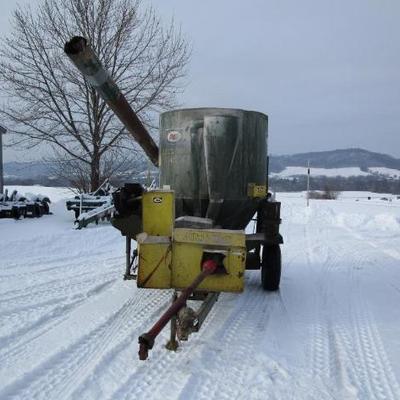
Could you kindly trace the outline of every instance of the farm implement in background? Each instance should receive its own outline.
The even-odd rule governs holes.
[[[110,221],[114,214],[115,208],[112,202],[112,198],[110,195],[106,202],[99,206],[91,210],[86,212],[79,215],[75,222],[77,229],[81,229],[92,223],[98,224],[99,221],[106,221],[104,220]]]
[[[281,276],[281,246],[283,239],[279,232],[280,216],[280,203],[271,201],[267,189],[267,139],[268,117],[259,112],[222,108],[201,108],[177,110],[162,113],[160,117],[160,149],[156,144],[83,37],[73,37],[65,46],[65,52],[74,64],[114,112],[160,172],[159,188],[149,190],[137,183],[128,183],[113,193],[115,212],[112,223],[126,238],[126,262],[125,279],[136,279],[138,288],[173,289],[174,293],[171,305],[149,331],[139,336],[139,359],[145,360],[159,333],[170,321],[171,335],[166,349],[177,350],[179,340],[187,340],[190,334],[198,330],[222,292],[241,293],[244,289],[244,275],[246,270],[261,270],[261,284],[265,290],[278,290]],[[255,232],[247,235],[244,230],[255,214]],[[201,302],[199,307],[189,307],[189,300]],[[131,253],[131,240],[137,241],[137,248]]]
[[[75,224],[77,225],[77,229],[81,229],[92,223],[98,224],[99,221],[110,220],[114,213],[115,209],[113,205],[112,193],[114,189],[110,184],[108,179],[103,182],[103,183],[96,191],[89,193],[85,193],[77,195],[73,198],[66,200],[66,209],[74,212],[75,218]]]
[[[17,219],[29,217],[35,218],[50,214],[50,207],[49,209],[50,200],[47,196],[37,195],[29,193],[22,195],[15,190],[9,195],[7,188],[4,193],[0,194],[0,218],[12,218]]]

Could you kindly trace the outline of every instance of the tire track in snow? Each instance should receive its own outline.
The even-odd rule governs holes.
[[[16,335],[24,334],[30,330],[40,326],[44,323],[48,323],[57,325],[57,321],[64,318],[64,313],[69,313],[85,301],[85,298],[90,297],[100,291],[105,284],[116,282],[115,273],[109,273],[94,277],[85,281],[77,281],[70,284],[66,283],[59,285],[54,285],[48,292],[44,289],[36,292],[31,296],[28,294],[14,301],[16,303],[10,301],[5,304],[2,304],[2,308],[11,303],[10,309],[6,311],[0,312],[2,323],[0,330],[0,342],[7,341],[9,336],[13,343]],[[52,321],[53,316],[56,320]]]
[[[318,323],[315,328],[313,338],[313,349],[314,353],[313,364],[314,373],[326,380],[334,380],[336,387],[341,386],[345,391],[339,389],[339,393],[355,398],[370,399],[389,399],[394,400],[400,398],[399,386],[393,372],[382,343],[375,323],[371,323],[371,316],[366,303],[362,304],[360,282],[355,280],[354,271],[369,261],[363,252],[346,254],[341,252],[341,259],[337,248],[335,257],[325,266],[324,274],[319,273],[321,278],[318,286],[320,287],[318,309],[321,316],[317,317]],[[350,292],[347,299],[351,309],[346,315],[342,308],[342,304],[333,304],[336,296],[343,295],[343,291],[338,294],[334,292],[331,283],[326,284],[339,272],[346,272],[350,277]],[[339,265],[346,258],[351,260],[350,272]],[[336,251],[330,245],[326,246],[330,253]],[[336,313],[335,318],[331,317],[331,312]]]
[[[336,253],[332,256],[326,256],[324,265],[318,265],[319,269],[323,268],[323,272],[316,270],[315,265],[320,263],[309,261],[308,265],[316,279],[315,286],[317,289],[315,299],[315,314],[312,334],[311,337],[312,372],[315,377],[320,377],[327,383],[336,382],[335,386],[341,390],[344,382],[347,380],[342,371],[340,379],[338,379],[337,371],[342,369],[342,364],[338,355],[339,351],[338,335],[336,331],[336,327],[340,322],[333,319],[331,315],[331,305],[333,292],[327,284],[328,280],[332,284],[331,278],[332,272],[338,269],[340,260]],[[333,251],[327,246],[328,251]],[[306,238],[310,236],[308,231]],[[306,257],[310,260],[310,256]]]
[[[146,330],[145,326],[152,322],[164,311],[171,296],[166,290],[159,293],[150,293],[145,295],[150,300],[135,314],[135,320],[125,321],[125,326],[119,330],[112,346],[105,347],[102,353],[88,361],[80,368],[91,372],[83,374],[78,372],[70,379],[68,379],[67,384],[62,387],[58,394],[57,398],[61,400],[75,397],[80,399],[81,387],[85,387],[92,374],[103,370],[109,368],[109,363],[122,352],[129,354],[130,361],[133,365],[135,360],[137,361],[137,352],[138,348],[137,341],[138,336]],[[128,347],[134,343],[135,350],[132,353]],[[129,313],[125,318],[129,317]]]
[[[169,351],[164,348],[159,349],[160,343],[165,342],[169,339],[169,324],[157,340],[156,345],[149,354],[149,360],[144,363],[140,361],[138,367],[135,372],[125,377],[124,382],[109,399],[148,399],[154,397],[157,393],[164,398],[177,398],[181,392],[188,378],[187,374],[179,374],[179,367],[190,361],[193,357],[193,351],[198,349],[204,346],[204,334],[207,334],[209,325],[211,325],[218,312],[215,305],[210,312],[201,328],[199,333],[192,334],[189,338],[189,342],[181,342],[177,352],[173,352]],[[79,400],[79,393],[75,398]]]
[[[28,305],[52,300],[56,303],[58,298],[63,298],[66,296],[72,296],[89,290],[90,287],[109,279],[118,277],[119,275],[116,271],[112,270],[104,273],[93,274],[91,271],[74,275],[74,277],[70,279],[55,279],[50,282],[46,282],[26,288],[10,292],[15,294],[13,296],[5,297],[0,297],[1,309],[0,315],[16,311],[19,309],[23,309]]]
[[[328,245],[329,239],[327,241],[322,219],[331,218],[331,213],[328,211],[324,213],[323,217],[316,215],[314,208],[310,208],[306,221],[301,221],[303,226],[303,235],[305,244],[303,252],[306,267],[304,276],[309,283],[309,288],[308,292],[312,294],[314,299],[313,303],[314,315],[311,321],[309,349],[308,356],[311,373],[317,381],[330,391],[334,391],[345,382],[347,382],[347,376],[342,373],[338,382],[338,376],[331,373],[336,369],[341,367],[340,360],[341,347],[337,339],[337,334],[332,331],[334,325],[329,316],[329,307],[330,293],[329,288],[330,282],[330,274],[335,273],[340,269],[340,261],[336,252],[332,252],[332,248]],[[315,220],[319,220],[319,224],[314,223]]]
[[[307,382],[302,386],[293,370],[290,373],[266,353],[265,343],[270,342],[273,349],[272,356],[276,356],[277,344],[272,337],[268,336],[270,330],[274,333],[271,325],[273,317],[282,318],[280,323],[290,327],[291,322],[286,311],[286,307],[280,293],[267,292],[262,289],[259,283],[259,277],[257,273],[252,275],[246,286],[247,291],[242,294],[224,322],[213,334],[201,351],[194,355],[197,361],[198,372],[195,367],[191,376],[178,398],[182,400],[189,398],[196,400],[223,399],[266,399],[269,392],[277,399],[292,399],[303,398],[300,393],[307,394],[308,399],[320,400],[323,395],[327,396],[327,392],[318,387],[310,380],[302,376]]]
[[[342,280],[339,282],[341,287],[345,282],[348,286],[340,289],[333,284],[327,286],[325,303],[326,307],[325,312],[328,340],[329,362],[329,371],[328,378],[332,382],[337,394],[338,398],[359,399],[360,388],[365,388],[365,381],[359,376],[363,374],[363,369],[359,355],[354,352],[355,345],[351,341],[347,332],[352,329],[352,324],[348,314],[345,309],[352,306],[352,294],[357,293],[358,285],[359,282],[354,279],[354,272],[358,267],[366,261],[364,256],[353,258],[351,267],[344,266],[343,259],[339,257],[342,253],[337,248],[329,247],[330,253],[335,252],[333,262],[327,266],[328,275],[324,278],[331,282],[336,278],[338,273],[344,275]],[[343,292],[351,295],[343,299],[337,297],[343,296]],[[341,304],[344,299],[345,304]]]
[[[13,331],[12,334],[0,338],[3,347],[0,350],[0,364],[10,357],[16,357],[23,353],[31,343],[39,338],[47,332],[66,320],[71,312],[90,298],[97,295],[105,290],[109,289],[116,281],[115,279],[101,284],[90,290],[85,294],[78,295],[73,297],[70,302],[54,307],[51,311],[40,317],[32,323],[16,331]],[[30,311],[37,315],[37,310],[33,305]]]
[[[311,332],[311,348],[310,355],[312,368],[311,369],[313,375],[318,376],[322,375],[329,376],[329,351],[328,328],[322,317],[320,309],[321,307],[321,303],[324,304],[326,300],[326,293],[318,279],[314,283],[315,287],[319,288],[315,297],[315,307],[319,316],[316,323],[314,318],[314,321]],[[307,268],[309,271],[309,275],[315,278],[314,270],[313,266],[316,262],[314,255],[313,247],[311,244],[310,234],[308,225],[304,225],[304,236],[306,244],[306,252],[305,250]]]
[[[60,276],[64,278],[69,271],[73,275],[78,271],[83,269],[87,272],[90,268],[93,272],[98,271],[98,263],[100,262],[104,265],[108,265],[111,263],[116,266],[119,261],[123,265],[124,261],[123,257],[117,256],[109,257],[109,252],[105,251],[100,253],[96,253],[95,257],[91,254],[82,255],[78,257],[66,256],[52,259],[51,266],[46,266],[48,263],[48,258],[42,260],[42,261],[33,263],[31,260],[22,260],[17,264],[11,264],[11,266],[2,267],[0,271],[0,277],[2,280],[7,279],[17,279],[25,277],[29,274],[32,279],[37,275],[44,274],[54,277],[54,271],[59,273]],[[43,282],[43,278],[40,277],[39,281]],[[12,272],[8,273],[9,268]],[[106,257],[102,257],[103,253]]]
[[[367,377],[367,371],[364,367],[363,355],[360,351],[358,345],[354,332],[354,328],[347,327],[342,324],[335,324],[333,333],[335,336],[332,346],[336,352],[336,356],[337,362],[336,366],[339,376],[338,381],[347,382],[351,392],[354,397],[365,399],[373,398],[373,389]]]
[[[362,359],[364,354],[356,349],[357,347],[355,336],[353,332],[354,328],[351,318],[353,307],[353,297],[359,293],[359,281],[355,279],[354,272],[359,266],[367,261],[364,255],[358,256],[358,255],[352,262],[351,268],[347,267],[346,275],[348,275],[349,289],[349,295],[347,306],[335,302],[335,291],[330,287],[329,295],[331,299],[328,317],[330,341],[330,349],[333,354],[334,361],[331,365],[330,375],[339,387],[344,386],[346,391],[339,391],[342,396],[358,398],[362,392],[362,398],[372,398],[373,394],[373,390],[366,378],[366,370]],[[336,319],[331,316],[332,312],[336,313]]]
[[[242,330],[247,329],[241,345],[235,344],[235,354],[238,348],[241,355],[245,352],[247,356],[254,357],[252,351],[257,342],[254,336],[254,320],[249,313],[255,314],[260,311],[256,306],[260,298],[269,295],[260,288],[259,295],[255,297],[248,293],[246,301],[240,300],[244,295],[239,295],[237,300],[241,304],[236,304],[234,310],[240,308],[239,312],[231,311],[224,324],[216,333],[212,331],[212,325],[215,325],[215,318],[217,314],[221,313],[224,301],[222,295],[206,320],[199,333],[191,336],[188,342],[184,343],[177,353],[169,352],[164,349],[155,348],[151,351],[149,360],[145,363],[141,363],[135,372],[125,379],[125,383],[110,397],[121,399],[147,399],[158,395],[167,398],[180,398],[185,399],[187,395],[193,396],[196,391],[190,378],[182,366],[194,359],[200,359],[207,356],[207,366],[212,367],[211,363],[216,365],[219,361],[209,357],[209,347],[215,347],[220,340],[228,347],[238,340],[238,336],[234,334],[240,330],[240,337],[243,337]],[[215,380],[210,381],[208,375],[202,379],[201,388],[208,384],[207,395],[211,398]],[[243,371],[234,371],[235,380],[242,379],[244,384],[246,379],[243,373],[247,367],[243,366]],[[258,321],[258,326],[263,325],[262,321]],[[158,342],[162,341],[164,337],[159,337]],[[268,308],[264,314],[269,316]],[[208,383],[203,383],[206,378]],[[212,335],[212,339],[208,338]]]
[[[56,354],[22,377],[9,385],[0,393],[0,397],[5,396],[34,399],[38,400],[52,398],[62,399],[69,398],[76,389],[92,372],[107,352],[114,347],[133,329],[138,329],[164,306],[169,296],[165,291],[157,293],[145,291],[138,291],[136,296],[125,302],[121,308],[106,321],[61,352]]]
[[[357,327],[355,334],[357,335],[357,341],[361,352],[364,356],[364,364],[368,373],[368,385],[376,399],[396,399],[400,398],[400,386],[393,371],[390,361],[385,350],[373,316],[369,309],[369,304],[362,300],[360,295],[356,300],[358,307],[353,316],[355,326]],[[386,248],[382,249],[380,245],[374,242],[369,238],[357,232],[353,229],[343,225],[342,229],[355,238],[362,244],[380,252],[386,256],[396,260],[400,260],[400,254],[397,250],[390,248]],[[399,292],[399,289],[390,282],[390,286]]]
[[[324,241],[321,238],[322,245],[317,245],[311,246],[310,231],[309,226],[305,226],[305,236],[307,245],[306,250],[307,265],[313,277],[315,276],[314,284],[317,289],[315,299],[315,314],[311,337],[311,348],[312,372],[315,377],[321,379],[328,386],[332,386],[333,382],[335,391],[346,397],[354,397],[354,391],[352,381],[343,362],[344,348],[337,331],[337,326],[341,323],[331,317],[332,303],[335,298],[332,288],[333,283],[332,277],[340,271],[340,267],[341,261],[338,250],[327,244],[328,240]],[[312,227],[318,229],[318,233],[315,237],[322,238],[322,232],[320,227]]]
[[[394,374],[380,335],[377,326],[376,322],[370,310],[370,305],[361,292],[359,284],[353,294],[353,307],[350,316],[354,326],[353,335],[356,337],[355,341],[359,350],[353,355],[353,359],[362,358],[363,362],[363,368],[366,372],[366,377],[371,394],[377,399],[396,399],[400,398],[400,386]],[[386,251],[379,248],[376,244],[369,241],[361,235],[356,234],[352,229],[344,229],[351,235],[357,237],[364,246],[367,245],[379,250],[384,254],[388,255]],[[354,351],[354,346],[349,348],[349,352]],[[361,249],[360,254],[366,254]],[[365,255],[361,256],[365,262]]]
[[[379,380],[374,382],[371,375],[372,367],[365,344],[365,340],[360,335],[360,323],[362,319],[361,315],[367,311],[367,304],[361,305],[362,294],[359,280],[355,280],[354,272],[359,265],[365,264],[368,260],[361,251],[352,261],[352,273],[351,278],[353,281],[352,290],[349,294],[348,308],[346,313],[344,306],[342,310],[341,304],[336,304],[335,310],[340,313],[341,316],[335,325],[335,332],[338,337],[337,344],[344,348],[345,351],[341,354],[342,363],[345,370],[358,397],[364,399],[392,399],[390,386],[385,385],[386,375],[391,369],[390,362],[383,366],[382,375]],[[385,393],[382,398],[376,388],[383,386],[385,386]]]
[[[253,378],[250,366],[257,362],[257,348],[268,327],[268,322],[273,308],[279,303],[278,294],[265,292],[261,287],[259,283],[255,283],[256,274],[253,274],[246,284],[246,293],[238,296],[236,303],[223,324],[213,335],[199,355],[199,362],[203,361],[207,365],[207,369],[200,369],[198,374],[192,375],[182,391],[180,398],[184,399],[190,395],[192,399],[208,399],[212,398],[225,399],[237,398],[237,387],[248,388],[249,381]],[[229,370],[222,367],[227,365],[231,365]],[[270,373],[275,373],[271,369]]]
[[[375,322],[371,314],[368,309],[368,305],[360,299],[358,299],[357,311],[354,315],[354,323],[356,327],[355,332],[358,338],[357,341],[360,347],[357,356],[363,354],[364,366],[367,372],[369,385],[372,389],[374,396],[373,398],[380,399],[385,399],[396,400],[400,398],[400,387],[394,374]]]
[[[361,301],[361,297],[357,294],[354,298],[348,317],[351,322],[351,326],[340,323],[335,325],[335,333],[339,337],[336,344],[342,346],[344,350],[341,355],[341,363],[346,370],[347,374],[353,386],[356,390],[357,398],[364,399],[386,399],[395,400],[400,398],[400,389],[375,324],[371,314],[368,310],[368,305]]]
[[[96,235],[96,256],[99,260],[109,257],[109,255],[115,253],[115,240],[119,237],[115,234],[111,236],[105,231],[89,232],[90,228],[84,231],[77,232],[71,228],[70,232],[65,232],[49,236],[39,235],[36,240],[32,238],[24,240],[18,240],[7,242],[6,247],[2,247],[0,242],[0,252],[3,256],[4,265],[2,267],[2,271],[15,270],[15,269],[22,270],[27,269],[27,274],[33,268],[39,267],[44,265],[49,261],[48,254],[52,255],[51,259],[56,263],[65,262],[70,265],[71,259],[76,260],[79,265],[85,264],[87,260],[93,258],[92,234]],[[15,263],[15,248],[23,249],[19,254],[18,263]],[[63,243],[70,243],[66,248]],[[34,251],[23,251],[26,249],[31,249]],[[42,251],[46,248],[46,252]],[[124,257],[120,257],[122,261]]]
[[[111,399],[116,398],[120,400],[127,399],[149,399],[157,395],[157,393],[165,398],[174,398],[174,396],[168,396],[160,389],[167,383],[169,392],[177,390],[173,382],[174,366],[177,356],[183,363],[185,357],[180,350],[177,354],[164,348],[155,348],[151,350],[148,361],[137,361],[137,344],[134,355],[136,360],[131,363],[137,362],[141,363],[136,366],[135,372],[123,381],[122,385],[118,388],[117,392],[112,394]],[[163,335],[157,338],[158,342],[163,342]],[[137,343],[137,335],[144,332],[135,332]],[[77,390],[76,400],[80,397]]]

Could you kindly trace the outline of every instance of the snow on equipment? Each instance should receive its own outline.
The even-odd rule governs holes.
[[[150,330],[139,337],[139,358],[145,360],[157,336],[167,323],[171,321],[171,337],[166,347],[174,351],[178,346],[177,338],[186,341],[191,333],[198,331],[221,292],[242,292],[244,288],[244,274],[246,269],[261,269],[261,284],[265,290],[278,290],[280,281],[282,237],[279,233],[280,215],[280,203],[267,199],[267,116],[263,113],[235,109],[213,108],[186,109],[162,113],[160,119],[160,152],[120,91],[104,69],[84,38],[75,37],[64,46],[68,56],[119,117],[153,162],[160,167],[160,189],[145,190],[140,184],[129,183],[113,193],[116,213],[111,223],[126,237],[127,249],[125,279],[136,279],[139,288],[174,289],[173,303]],[[246,234],[244,230],[256,213],[255,233]],[[195,309],[189,307],[189,300],[201,301],[201,306]],[[131,239],[137,240],[137,249],[131,254]]]
[[[45,196],[28,193],[21,195],[15,190],[9,195],[7,190],[2,194],[0,194],[0,218],[10,218],[19,219],[22,217],[40,217],[43,215],[51,214],[49,206],[50,202],[49,198]]]
[[[113,205],[112,193],[114,189],[110,184],[108,179],[103,182],[103,183],[95,192],[80,194],[71,199],[67,199],[66,204],[67,210],[73,211],[75,215],[75,224],[77,224],[77,230],[85,227],[89,224],[93,222],[97,224],[100,220],[110,220],[114,213],[115,209]]]
[[[79,215],[75,222],[77,225],[77,229],[81,229],[85,227],[89,224],[94,222],[94,223],[98,224],[99,220],[105,220],[110,221],[115,211],[115,208],[113,204],[111,194],[103,204],[93,209],[83,213]]]

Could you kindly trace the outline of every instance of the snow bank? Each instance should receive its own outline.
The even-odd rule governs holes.
[[[27,193],[32,193],[36,195],[41,195],[46,196],[50,198],[51,202],[55,203],[68,197],[71,197],[71,190],[67,188],[51,187],[47,187],[39,185],[27,186],[10,185],[6,185],[4,189],[8,189],[9,193],[12,193],[13,190],[17,190],[20,195],[24,195]]]

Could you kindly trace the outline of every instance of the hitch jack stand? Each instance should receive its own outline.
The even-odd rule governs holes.
[[[165,346],[167,350],[174,351],[176,351],[179,345],[178,346],[178,341],[176,340],[177,334],[177,314],[176,314],[171,318],[170,327],[170,339]],[[172,297],[172,303],[173,303],[177,300],[178,296],[176,291],[175,291]]]
[[[132,254],[132,257],[131,254],[131,243],[132,239],[130,237],[126,236],[126,268],[124,276],[124,280],[135,280],[137,277],[136,271],[135,267],[133,272],[132,269],[134,263],[137,256],[137,250],[135,249]]]
[[[202,263],[202,270],[189,287],[182,291],[180,295],[171,305],[161,317],[149,331],[139,336],[139,360],[146,360],[148,357],[148,351],[153,348],[155,339],[161,331],[172,318],[175,317],[179,310],[186,305],[186,301],[204,279],[215,272],[219,264],[215,260],[209,259]],[[176,322],[172,325],[176,327]],[[172,326],[171,329],[175,329]]]

